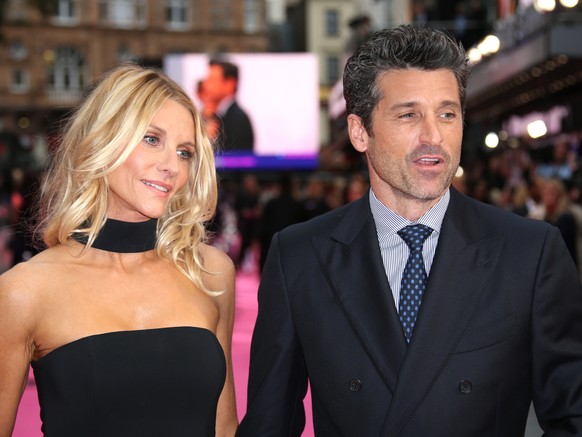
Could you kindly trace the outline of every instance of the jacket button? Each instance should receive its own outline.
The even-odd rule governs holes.
[[[351,379],[349,382],[349,389],[352,391],[356,392],[360,390],[362,385],[362,382],[358,379]]]
[[[459,383],[458,388],[460,392],[464,394],[468,394],[471,393],[472,389],[472,385],[471,381],[467,380],[461,380]]]

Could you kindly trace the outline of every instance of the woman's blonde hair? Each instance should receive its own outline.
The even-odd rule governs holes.
[[[202,119],[192,100],[179,85],[160,70],[125,63],[107,73],[85,99],[67,122],[58,148],[43,181],[40,200],[41,217],[39,230],[45,244],[49,247],[59,243],[64,245],[74,233],[88,236],[87,247],[92,244],[107,218],[108,200],[108,175],[122,164],[142,140],[154,115],[168,99],[175,101],[191,113],[195,129],[195,152],[190,166],[188,183],[172,198],[166,211],[158,220],[156,249],[159,256],[172,259],[177,268],[202,290],[212,294],[202,283],[201,274],[204,270],[200,246],[206,239],[205,223],[213,217],[217,203],[217,184],[213,148],[204,128]]]

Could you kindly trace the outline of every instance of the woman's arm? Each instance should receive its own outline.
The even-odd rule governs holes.
[[[20,269],[13,269],[0,277],[0,437],[11,437],[18,408],[28,377],[29,366],[34,349],[31,331],[33,324],[32,310],[33,306],[32,299],[34,294],[20,290],[25,290]]]
[[[205,283],[210,290],[225,290],[222,294],[214,298],[219,310],[219,317],[216,334],[225,354],[227,369],[225,384],[219,400],[217,409],[216,432],[216,437],[231,437],[235,434],[238,424],[231,349],[235,310],[235,270],[233,262],[227,255],[215,248],[207,247],[204,252],[205,267],[208,271],[218,273],[214,275],[205,274]]]

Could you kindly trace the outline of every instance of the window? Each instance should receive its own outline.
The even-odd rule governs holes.
[[[77,23],[77,0],[56,0],[55,5],[56,7],[55,14],[53,17],[53,22],[57,24],[68,25]]]
[[[166,15],[167,25],[169,29],[184,29],[188,28],[188,9],[187,0],[166,0]]]
[[[339,11],[335,10],[327,10],[325,14],[325,30],[327,36],[339,36]]]
[[[190,16],[189,18],[192,28],[200,28],[206,26],[206,17],[204,13],[205,8],[203,4],[206,0],[190,0],[189,4],[190,6]]]
[[[327,80],[328,84],[332,84],[336,82],[339,77],[340,63],[338,56],[331,55],[327,57],[326,61],[327,65],[326,66]]]
[[[127,28],[144,27],[147,23],[147,12],[146,0],[99,0],[99,18],[101,22],[116,27]]]
[[[28,71],[21,69],[16,69],[12,71],[11,75],[10,90],[15,93],[24,93],[28,91],[30,87],[30,83]]]
[[[257,0],[244,0],[244,31],[247,33],[255,33],[259,31],[259,6]]]
[[[81,95],[83,89],[86,83],[85,74],[85,61],[83,56],[75,47],[58,47],[54,53],[54,62],[49,66],[47,79],[49,91],[53,99],[78,99]]]
[[[218,30],[232,30],[234,27],[234,22],[232,2],[229,0],[213,0],[210,5],[211,9],[211,28]]]
[[[19,61],[25,59],[28,53],[28,50],[23,41],[18,40],[14,40],[9,43],[9,55],[11,59],[15,61]]]
[[[118,62],[123,63],[123,62],[134,61],[136,60],[136,56],[132,53],[129,47],[125,44],[120,44],[117,49],[117,58]]]
[[[114,23],[123,27],[128,27],[132,25],[134,21],[134,12],[132,2],[131,0],[119,0],[115,1],[111,1],[109,7],[109,12],[108,17],[110,22]]]

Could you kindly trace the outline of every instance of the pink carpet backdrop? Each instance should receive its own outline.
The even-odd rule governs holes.
[[[237,280],[236,315],[233,338],[233,362],[239,420],[243,417],[246,407],[246,396],[251,336],[257,313],[257,292],[259,279],[257,273],[253,272],[238,273]],[[42,437],[38,401],[32,371],[20,405],[13,437]],[[314,437],[312,422],[310,393],[308,393],[305,401],[307,425],[303,437]]]

